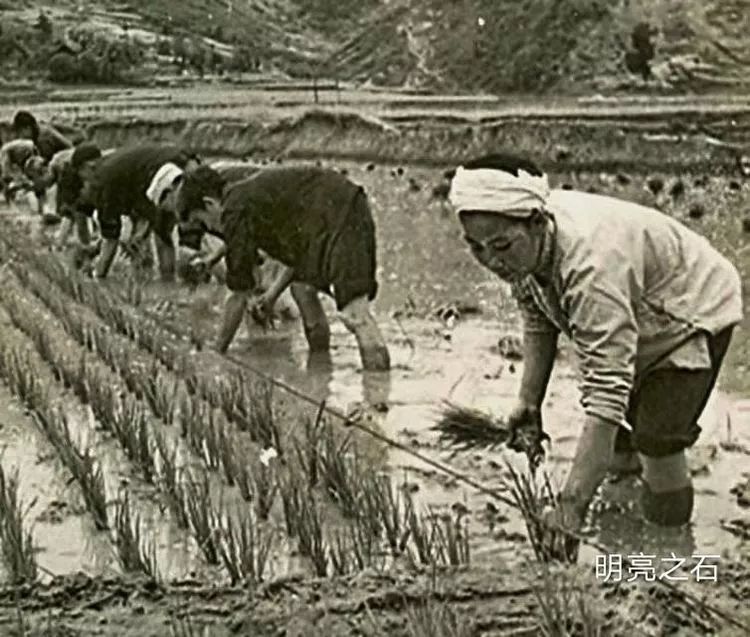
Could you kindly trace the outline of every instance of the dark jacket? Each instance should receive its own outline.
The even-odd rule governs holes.
[[[97,210],[102,236],[107,239],[119,239],[122,227],[121,217],[125,215],[136,221],[144,219],[148,220],[156,234],[165,241],[171,243],[170,235],[176,220],[173,216],[159,212],[146,196],[147,189],[159,168],[166,163],[174,163],[181,167],[185,166],[191,157],[191,153],[180,146],[164,144],[145,144],[122,148],[103,158],[97,166],[95,176],[89,194],[90,200]]]

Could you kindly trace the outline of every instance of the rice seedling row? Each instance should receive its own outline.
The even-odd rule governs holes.
[[[240,372],[233,373],[228,381],[202,378],[192,370],[183,377],[191,397],[202,397],[211,407],[218,408],[241,429],[255,434],[254,439],[282,452],[281,436],[273,418],[273,401],[271,387],[263,383],[256,384],[258,399],[253,400],[249,395],[247,378]],[[306,449],[314,456],[315,462],[307,461],[306,466],[312,483],[317,483],[317,473],[324,475],[327,491],[348,515],[353,515],[357,505],[357,497],[353,493],[352,485],[363,484],[357,477],[356,466],[348,472],[346,464],[357,465],[357,453],[345,454],[348,442],[335,447],[332,429],[329,425],[322,429],[328,433],[324,438],[327,444],[322,453],[318,451],[319,445],[307,440]],[[217,456],[217,447],[227,447],[218,443],[226,438],[210,420],[205,445],[201,447],[190,428],[190,423],[195,421],[194,417],[182,418],[181,431],[190,440],[195,451],[200,454],[204,447],[209,455],[207,464],[215,470],[219,465],[224,468],[228,484],[237,483],[246,498],[251,497],[247,472],[233,463],[231,452],[220,452],[220,462],[212,461],[210,455]],[[460,533],[440,533],[441,526],[430,516],[415,517],[411,515],[406,518],[410,521],[412,530],[419,528],[419,522],[428,520],[432,530],[427,544],[434,544],[439,539],[462,537]],[[260,486],[259,511],[261,517],[267,517],[268,507],[263,494],[273,490],[266,478],[267,471],[260,466],[253,474],[256,487]],[[186,399],[180,412],[184,414],[196,413],[196,405],[190,405],[191,399]],[[452,552],[452,561],[463,559],[457,556],[467,554],[465,550]],[[90,294],[99,295],[99,288],[93,288]],[[131,335],[135,330],[126,329],[121,331]],[[234,470],[238,475],[234,479],[229,476]],[[423,562],[428,559],[423,551]],[[69,286],[77,291],[81,287]]]
[[[170,336],[163,334],[164,338],[135,340],[137,345],[163,364],[177,376],[168,380],[154,360],[147,373],[138,373],[126,348],[114,348],[112,335],[101,326],[82,322],[78,315],[51,290],[26,269],[16,269],[16,274],[61,320],[67,331],[80,343],[101,356],[111,368],[119,372],[129,390],[148,402],[154,414],[168,424],[173,423],[178,394],[180,373],[186,369],[186,354],[170,344]],[[227,419],[265,448],[274,447],[280,454],[282,450],[282,437],[273,413],[273,394],[271,386],[264,382],[249,383],[244,375],[236,372],[230,375],[229,380],[200,377],[192,370],[183,376],[188,392],[206,401],[215,409],[221,409]],[[132,340],[135,333],[155,333],[157,326],[151,322],[141,325],[139,319],[121,310],[122,303],[113,302],[97,287],[87,287],[91,282],[74,280],[77,275],[60,270],[58,265],[50,265],[43,259],[46,275],[54,277],[54,282],[81,304],[85,305],[86,298],[93,299],[93,309],[102,320],[110,324],[122,335]],[[158,348],[151,347],[156,340],[164,344]],[[173,363],[177,360],[182,361],[178,369]],[[121,318],[111,319],[116,314]],[[218,464],[211,458],[212,465]],[[85,297],[84,288],[89,296]]]
[[[328,448],[322,453],[312,452],[320,460],[312,468],[309,461],[306,465],[311,476],[306,479],[309,483],[319,471],[323,475],[326,489],[332,497],[350,517],[354,516],[357,506],[357,497],[352,492],[352,485],[365,483],[356,477],[356,467],[347,472],[347,464],[356,465],[356,455],[352,454],[350,460],[341,461],[343,448],[334,446],[332,434],[327,436]],[[432,516],[419,516],[411,515],[405,518],[409,523],[410,533],[399,543],[405,546],[412,537],[422,540],[421,548],[414,552],[422,558],[411,562],[427,562],[433,559],[449,560],[444,549],[429,552],[425,546],[439,546],[438,541],[446,542],[445,537],[461,537],[460,533],[448,534],[438,532],[441,528]],[[315,550],[323,543],[314,541],[320,534],[313,509],[302,508],[296,524],[292,521],[294,516],[286,515],[288,531],[296,527],[297,536],[302,533],[302,543],[312,548],[306,552],[311,554],[317,572],[321,572],[323,561],[320,550]],[[201,392],[214,397],[213,404],[220,403],[224,413],[242,414],[246,423],[253,421],[253,412],[243,414],[241,408],[246,399],[245,383],[239,374],[230,384],[226,384],[218,390]],[[256,487],[255,492],[261,496],[256,498],[256,510],[263,519],[268,516],[270,498],[262,497],[268,493],[275,494],[273,479],[269,480],[269,471],[262,465],[257,465],[252,477]],[[372,538],[373,528],[377,526],[372,514],[359,514],[354,520],[355,530],[337,536],[334,544],[340,548],[344,546],[344,538],[353,541]],[[254,429],[265,433],[265,440],[280,446],[280,437],[274,428],[257,425]],[[206,447],[215,451],[222,436],[215,434],[215,427],[209,427]],[[256,414],[272,412],[272,401],[269,390],[262,401],[263,410],[256,410]],[[225,471],[231,472],[231,455],[223,454]],[[181,428],[186,434],[190,434],[189,424],[195,418],[186,418]],[[374,554],[366,542],[359,556],[365,556]],[[465,552],[453,551],[452,561],[458,561]],[[248,480],[242,475],[235,482],[246,487]],[[431,531],[420,533],[420,524],[429,524]],[[245,497],[250,496],[250,489],[240,487]],[[359,562],[364,562],[366,558],[360,557]],[[209,548],[212,559],[214,551]],[[81,288],[73,287],[74,291]],[[329,426],[326,431],[332,431]],[[218,463],[213,463],[215,469]],[[347,479],[351,473],[352,479]],[[406,551],[410,556],[412,551]]]
[[[213,468],[223,467],[228,485],[237,484],[246,500],[256,494],[256,510],[261,519],[267,518],[278,488],[276,479],[271,475],[272,471],[264,464],[250,465],[251,471],[247,471],[248,465],[236,462],[233,450],[229,447],[225,428],[216,426],[208,406],[202,405],[194,390],[191,396],[183,398],[178,417],[182,434],[190,441],[190,446],[200,455],[205,449],[209,456],[206,463]],[[305,453],[310,456],[305,463],[309,475],[308,482],[315,484],[319,473],[324,476],[327,490],[350,516],[354,516],[360,496],[353,493],[353,485],[364,484],[357,474],[357,453],[346,454],[349,442],[337,445],[330,425],[321,428],[319,414],[316,429],[327,433],[323,438],[326,443],[321,451],[319,441],[313,441],[311,433],[306,436]],[[220,404],[224,414],[241,414],[240,422],[257,422],[254,430],[264,432],[265,443],[275,443],[274,449],[282,446],[278,428],[267,424],[272,418],[273,405],[271,391],[265,388],[261,390],[261,409],[250,410],[245,406],[250,402],[243,376],[238,374],[217,391],[208,388],[201,393],[212,398],[211,405]],[[430,516],[416,517],[410,516],[411,527],[418,529],[420,523],[428,520],[432,529],[428,543],[436,544],[440,540],[447,544],[447,538],[462,538],[460,533],[440,533],[441,529],[451,527],[437,525]],[[342,537],[355,538],[370,538],[374,522],[359,514],[356,518],[357,524],[368,526],[367,533],[352,531],[346,536],[340,536],[337,543],[342,546]],[[197,440],[191,424],[201,420],[208,423],[205,445]],[[462,551],[453,551],[448,559],[445,552],[438,553],[444,561],[461,564],[467,560],[467,548]],[[220,462],[211,462],[210,456],[220,457]],[[303,520],[314,521],[315,517],[308,515]],[[302,451],[303,447],[297,444],[298,456]],[[194,414],[202,412],[204,417],[196,418]],[[369,555],[374,552],[366,549],[363,554]],[[193,375],[193,389],[198,384]],[[311,427],[306,425],[305,431],[310,433]],[[366,561],[360,557],[359,563]]]
[[[155,444],[160,456],[171,509],[179,514],[175,517],[192,531],[198,545],[210,564],[219,564],[219,551],[225,541],[222,534],[229,533],[229,549],[222,549],[222,560],[233,578],[240,567],[250,573],[260,573],[260,565],[267,563],[267,557],[258,560],[251,551],[255,544],[247,545],[249,539],[266,537],[263,531],[242,529],[234,517],[223,515],[222,505],[214,502],[206,475],[197,480],[192,476],[181,484],[177,477],[179,471],[176,467],[176,449],[169,453],[164,437],[160,436]],[[128,457],[139,464],[148,482],[157,471],[145,431],[145,415],[133,400],[115,406],[97,407],[105,416],[104,422],[120,441]],[[153,556],[153,547],[149,549],[141,540],[141,525],[129,502],[120,502],[115,517],[115,545],[118,550],[122,567],[128,570],[138,570],[153,578],[158,575]],[[40,418],[49,434],[64,449],[60,441],[70,441],[70,435],[62,435],[50,424],[54,419],[48,415]],[[268,555],[270,543],[265,541],[257,545]],[[24,317],[15,309],[17,325],[24,325]],[[93,377],[92,385],[107,383],[108,379]],[[254,571],[241,563],[249,560],[255,564]],[[84,374],[90,367],[78,365],[78,372]],[[43,350],[51,356],[56,351],[49,346]],[[97,395],[89,392],[87,398],[95,400]],[[75,454],[66,453],[65,457],[76,458]],[[144,458],[151,459],[151,464],[145,465]],[[240,565],[232,571],[235,560]],[[241,524],[251,519],[245,516]],[[80,384],[87,385],[86,378]],[[106,400],[112,401],[111,393]]]
[[[73,442],[67,420],[60,417],[60,412],[52,405],[48,387],[42,380],[44,376],[28,351],[21,346],[8,344],[4,339],[0,351],[0,373],[5,379],[11,390],[31,413],[35,421],[57,451],[63,464],[70,472],[80,487],[82,495],[98,529],[108,529],[106,510],[106,496],[101,468],[94,462],[90,451],[79,449]]]
[[[4,467],[0,463],[0,555],[6,575],[10,583],[14,585],[36,581],[38,573],[32,527],[28,522],[28,513],[34,503],[24,503],[19,496],[19,473],[17,469],[8,475]]]
[[[254,492],[258,492],[264,519],[273,502],[274,491],[265,488],[253,489],[253,483],[264,488],[268,481],[262,479],[264,470],[252,469],[245,458],[257,455],[250,450],[246,454],[243,445],[238,446],[236,436],[230,436],[227,423],[217,416],[209,404],[197,397],[178,392],[178,378],[163,381],[172,385],[169,396],[169,418],[162,421],[179,423],[181,434],[195,454],[214,472],[221,468],[228,486],[239,484],[245,500],[251,500]],[[115,398],[112,384],[90,374],[84,390],[77,392],[83,400],[89,399],[95,414],[105,427],[114,433],[129,457],[141,467],[147,482],[151,482],[153,474],[152,455],[144,441],[146,437],[146,413],[132,400]],[[148,374],[138,373],[138,367],[126,348],[116,348],[113,343],[113,336],[100,326],[82,322],[80,315],[72,312],[69,305],[56,300],[54,292],[45,288],[32,273],[24,276],[31,287],[54,314],[63,317],[62,321],[65,326],[78,325],[79,329],[67,331],[83,346],[95,345],[94,352],[105,352],[103,358],[109,362],[109,367],[120,374],[129,390],[138,397],[144,395],[131,389],[143,379],[164,378],[154,361]],[[270,412],[271,406],[269,400],[265,405],[265,413]],[[163,414],[152,408],[155,401],[151,400],[152,411],[158,416]],[[79,386],[74,373],[73,386]],[[179,400],[177,408],[171,406]]]
[[[119,550],[127,548],[133,544],[128,538],[142,538],[141,524],[134,525],[132,520],[138,520],[137,516],[123,513],[123,506],[133,507],[129,500],[125,505],[118,504],[114,528],[107,514],[108,503],[103,471],[100,463],[96,461],[90,447],[82,449],[74,442],[68,419],[64,411],[52,405],[44,394],[26,390],[26,400],[35,420],[57,451],[64,465],[69,469],[80,486],[84,500],[94,519],[97,530],[112,530],[114,546]],[[18,350],[11,349],[4,351],[2,369],[11,379],[19,377],[40,378],[38,367],[31,363],[29,358],[21,358]],[[150,462],[148,472],[144,471],[144,476],[154,475],[153,456],[143,437],[143,427],[134,428],[128,419],[124,419],[135,440],[130,449],[131,453],[140,446],[139,459],[148,458]],[[150,577],[154,574],[153,561],[143,559],[142,564],[150,568],[139,569]],[[28,319],[17,306],[10,313],[15,313],[16,320],[22,325],[21,317]],[[18,299],[10,295],[2,301],[7,306],[12,306]],[[130,558],[119,556],[131,566],[137,562]],[[88,382],[85,377],[74,382],[85,386]],[[89,367],[78,365],[78,373],[84,373]],[[51,347],[46,352],[60,354],[55,348]],[[17,387],[12,387],[17,394],[23,395],[25,390],[18,391]],[[59,364],[65,369],[64,362],[57,358]],[[75,368],[69,372],[75,376]],[[23,388],[29,382],[21,382]],[[111,428],[117,427],[112,420]],[[148,556],[154,550],[149,549]]]

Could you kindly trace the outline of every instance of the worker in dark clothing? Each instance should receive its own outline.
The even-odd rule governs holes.
[[[227,268],[226,282],[232,294],[228,302],[217,348],[222,354],[227,350],[241,322],[257,283],[254,274],[261,250],[284,266],[276,281],[253,303],[253,311],[261,317],[270,315],[275,302],[288,286],[300,311],[311,351],[329,350],[330,329],[318,295],[322,292],[333,297],[344,324],[357,338],[363,366],[366,370],[386,370],[390,368],[389,352],[368,304],[377,295],[375,226],[366,194],[362,188],[335,171],[312,167],[286,167],[265,169],[246,179],[229,184],[213,169],[203,166],[186,174],[164,199],[176,212],[185,227],[198,225],[217,236],[223,237],[225,250],[214,258],[225,256]]]
[[[50,163],[52,177],[57,185],[56,198],[56,212],[63,220],[58,239],[58,246],[63,247],[72,228],[75,227],[79,243],[83,246],[88,246],[91,240],[89,225],[95,211],[94,206],[85,200],[82,191],[84,179],[92,175],[103,155],[99,147],[92,143],[83,143],[75,148],[68,157],[69,151],[62,151],[56,155]]]
[[[200,160],[193,154],[178,146],[163,144],[146,144],[122,148],[102,159],[89,179],[84,179],[85,201],[96,208],[102,239],[102,249],[93,274],[98,278],[106,277],[116,254],[122,228],[122,216],[128,216],[133,224],[132,245],[138,245],[146,241],[152,232],[155,238],[160,273],[163,280],[174,281],[176,258],[172,232],[176,223],[176,217],[164,209],[158,210],[153,194],[155,187],[174,177],[180,178],[181,170],[197,166]]]
[[[36,147],[40,156],[48,163],[57,152],[73,147],[73,143],[53,126],[48,124],[40,124],[30,112],[22,110],[15,114],[12,124],[12,128],[15,136],[20,139],[30,139]]]

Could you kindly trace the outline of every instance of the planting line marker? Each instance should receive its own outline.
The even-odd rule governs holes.
[[[339,409],[332,407],[277,378],[259,370],[250,364],[231,355],[225,354],[219,356],[265,381],[335,417],[342,421],[344,427],[352,427],[371,437],[380,441],[388,446],[402,451],[484,494],[493,498],[514,509],[520,510],[513,498],[503,494],[502,490],[494,489],[474,480],[467,475],[445,464],[427,457],[412,448],[373,429],[345,414]],[[744,623],[721,609],[714,606],[698,595],[680,589],[672,582],[659,578],[656,582],[680,598],[691,601],[727,623],[744,630],[750,635],[750,625]],[[605,546],[559,525],[554,525],[543,521],[537,515],[537,521],[556,531],[604,554],[612,553]],[[182,340],[182,334],[144,308],[137,308],[138,311],[165,331]],[[627,556],[623,556],[625,565],[631,566],[631,561]],[[119,299],[126,302],[117,292],[111,293]]]
[[[494,498],[512,508],[519,509],[515,501],[500,490],[490,488],[455,469],[447,465],[429,458],[407,446],[353,419],[334,407],[328,406],[325,401],[319,401],[296,388],[255,368],[251,365],[233,356],[225,354],[223,357],[239,367],[248,371],[294,396],[342,420],[345,427],[352,427],[382,442],[388,446],[398,449],[420,460],[484,494]],[[658,582],[677,596],[691,601],[728,623],[744,630],[750,634],[750,626],[730,615],[721,609],[714,606],[695,594],[680,589],[673,583],[660,578]],[[604,554],[611,552],[600,543],[585,537],[579,533],[571,531],[558,525],[554,525],[554,530],[574,539]],[[630,559],[624,556],[624,561],[630,565]],[[166,328],[174,334],[177,335],[172,329]]]

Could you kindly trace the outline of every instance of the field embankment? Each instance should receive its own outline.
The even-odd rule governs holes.
[[[288,91],[224,91],[209,87],[171,96],[146,92],[105,96],[86,104],[76,100],[39,102],[30,106],[41,116],[79,131],[104,146],[112,147],[146,140],[183,143],[206,155],[239,157],[322,158],[449,167],[471,156],[504,149],[531,155],[552,171],[607,171],[729,174],[736,171],[738,158],[750,148],[750,109],[747,98],[740,96],[720,101],[709,98],[697,99],[554,101],[542,104],[529,101],[386,94],[351,91],[324,94],[321,104],[313,104],[311,87],[294,87]],[[6,122],[0,125],[0,139],[9,137],[7,121],[18,106],[7,104],[0,111]]]

